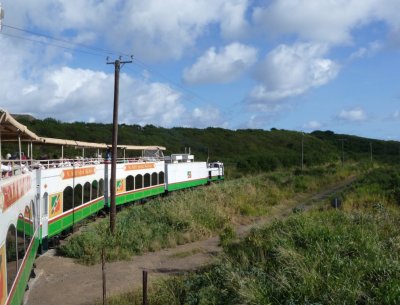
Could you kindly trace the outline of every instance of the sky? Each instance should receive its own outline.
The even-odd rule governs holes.
[[[133,55],[133,62],[122,66],[120,78],[119,123],[175,127],[219,127],[233,129],[255,128],[268,130],[272,128],[303,131],[324,130],[388,140],[400,140],[400,17],[400,0],[129,0],[2,0],[4,15],[0,37],[0,107],[12,113],[27,113],[41,119],[49,117],[68,122],[79,121],[108,123],[112,121],[114,80],[114,66],[106,63],[119,59],[126,61]]]

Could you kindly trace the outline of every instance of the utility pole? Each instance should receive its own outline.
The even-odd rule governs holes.
[[[304,132],[302,132],[302,136],[301,149],[301,169],[303,172],[304,164]]]
[[[128,61],[121,61],[121,57],[113,62],[107,62],[107,64],[113,64],[115,68],[114,93],[113,123],[112,138],[111,170],[110,193],[110,230],[113,235],[115,233],[116,217],[116,167],[117,155],[118,121],[118,110],[119,88],[119,76],[121,65],[128,63],[132,63],[132,60]]]
[[[4,11],[0,2],[0,31],[2,31],[2,22],[4,18]]]
[[[371,163],[373,158],[372,157],[372,142],[370,142],[370,159]]]
[[[341,148],[342,152],[342,157],[341,159],[342,163],[342,167],[344,164],[344,141],[347,139],[340,139],[338,140],[342,142]]]

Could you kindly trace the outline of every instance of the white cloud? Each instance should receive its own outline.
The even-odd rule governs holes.
[[[219,26],[222,36],[228,39],[236,38],[242,35],[247,26],[245,13],[248,7],[248,0],[216,0],[212,1],[202,0],[166,0],[162,1],[152,0],[117,1],[109,0],[102,1],[82,0],[59,1],[41,0],[33,1],[13,0],[5,0],[6,20],[13,20],[12,25],[23,26],[30,25],[50,32],[57,36],[63,35],[66,31],[71,35],[75,35],[74,40],[80,43],[89,44],[105,42],[109,48],[114,48],[125,53],[132,53],[140,58],[148,60],[171,59],[179,59],[189,49],[194,47],[197,40],[212,26]]]
[[[275,35],[286,34],[296,34],[302,39],[317,42],[323,42],[331,44],[347,44],[352,43],[352,37],[351,32],[356,29],[375,21],[383,21],[395,28],[400,25],[400,21],[396,13],[400,10],[400,2],[397,0],[341,0],[330,1],[310,0],[272,0],[268,6],[255,8],[253,12],[253,19],[256,24],[260,25],[270,33]]]
[[[225,17],[220,19],[221,25],[220,25],[223,36],[228,39],[230,38],[233,39],[244,36],[249,29],[249,25],[246,19],[245,15],[248,8],[248,0],[234,0],[232,1],[225,1],[223,5],[221,14]]]
[[[227,123],[222,121],[221,113],[220,112],[218,108],[209,105],[202,108],[198,107],[194,108],[190,115],[189,120],[191,121],[191,125],[194,125],[200,127],[209,127],[226,126]]]
[[[338,64],[331,60],[323,57],[327,52],[328,48],[324,45],[307,43],[299,43],[292,46],[281,45],[270,52],[259,66],[256,77],[260,84],[253,88],[248,98],[247,102],[251,104],[263,106],[269,103],[300,95],[312,88],[321,86],[327,83],[336,77],[340,68]]]
[[[200,57],[192,67],[184,70],[184,81],[191,84],[206,83],[225,83],[230,82],[238,78],[246,70],[255,63],[257,56],[257,51],[255,48],[238,43],[232,43],[217,51],[214,47],[207,50],[205,54]]]
[[[383,44],[382,43],[378,41],[375,41],[370,43],[365,47],[360,47],[357,51],[353,52],[350,56],[350,60],[359,59],[364,57],[368,57],[372,56],[378,52],[383,48]]]
[[[398,120],[400,120],[400,111],[398,110],[396,110],[393,114],[393,119]]]
[[[320,122],[313,120],[308,122],[303,125],[303,128],[311,130],[315,130],[321,128],[322,124]]]
[[[367,117],[363,109],[358,107],[353,109],[347,110],[342,110],[338,116],[341,119],[347,121],[354,122],[358,122],[365,121]]]

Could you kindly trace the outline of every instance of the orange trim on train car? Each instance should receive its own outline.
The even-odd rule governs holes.
[[[64,179],[68,179],[85,176],[91,175],[95,174],[96,169],[94,166],[92,167],[79,168],[69,169],[63,170],[61,174],[61,178]]]
[[[138,164],[134,163],[136,164],[128,164],[124,166],[124,170],[126,171],[135,170],[150,169],[155,168],[155,163],[142,163]]]
[[[31,176],[29,175],[27,176],[23,176],[17,180],[16,180],[11,183],[2,186],[0,194],[0,208],[2,208],[3,212],[13,205],[16,201],[23,197],[27,193],[28,193],[31,188]]]

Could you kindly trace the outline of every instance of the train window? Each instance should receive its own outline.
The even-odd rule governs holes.
[[[92,189],[91,196],[91,200],[93,200],[99,197],[98,191],[99,191],[98,187],[98,183],[95,179],[92,183],[91,187]]]
[[[44,193],[43,198],[43,212],[44,216],[47,216],[48,214],[48,193],[46,193],[48,192]]]
[[[164,172],[160,171],[162,172],[159,172],[159,184],[163,184],[164,182]]]
[[[80,206],[82,203],[82,185],[78,184],[77,184],[74,189],[74,207]]]
[[[34,228],[38,228],[39,226],[39,220],[35,218],[36,213],[35,212],[35,207],[34,202],[35,201],[31,200],[30,205],[31,218],[32,222],[31,221],[32,235],[34,232]],[[33,222],[36,221],[38,222]]]
[[[150,173],[149,175],[148,173],[144,175],[144,187],[149,187],[150,185]]]
[[[158,177],[157,173],[153,172],[155,173],[152,173],[151,178],[151,184],[152,186],[157,185],[158,185]]]
[[[28,248],[32,237],[34,233],[33,226],[33,218],[32,213],[29,207],[27,206],[26,205],[24,213],[25,223],[25,232],[24,230],[25,236],[25,247]]]
[[[142,174],[141,176],[140,174],[136,176],[135,179],[135,189],[139,189],[143,188],[143,179]]]
[[[73,205],[73,188],[70,186],[69,186],[65,188],[63,192],[63,212],[67,211],[71,209],[72,209]]]
[[[129,175],[131,176],[126,177],[126,191],[130,191],[134,189],[134,180],[133,176]]]
[[[6,240],[6,246],[7,268],[7,285],[8,293],[10,293],[11,288],[16,276],[17,272],[17,252],[16,233],[15,226],[11,225],[8,230]]]
[[[105,196],[104,195],[104,179],[100,179],[99,182],[99,197]]]
[[[83,196],[83,203],[89,202],[91,197],[91,186],[90,182],[86,182],[84,185]]]
[[[20,268],[22,263],[23,258],[24,258],[26,246],[25,245],[25,219],[23,214],[19,214],[17,222],[17,252],[18,268]]]

